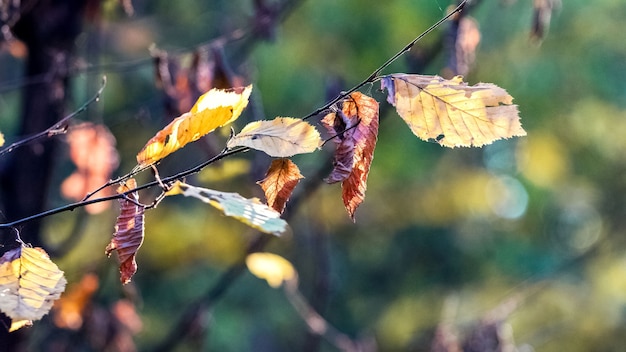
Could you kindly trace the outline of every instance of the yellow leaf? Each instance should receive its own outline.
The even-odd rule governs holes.
[[[227,146],[231,148],[242,146],[248,147],[262,151],[273,157],[289,157],[297,154],[310,153],[319,148],[323,144],[319,133],[315,127],[300,119],[285,117],[278,117],[273,120],[254,121],[245,126],[240,133],[229,140]]]
[[[248,87],[227,90],[213,89],[201,96],[191,110],[175,119],[146,143],[142,150],[137,155],[138,166],[147,166],[160,160],[175,151],[211,132],[217,128],[232,122],[239,117],[243,110],[247,105],[252,88],[250,84]]]
[[[4,145],[5,141],[4,135],[0,132],[0,147]]]
[[[527,135],[521,125],[517,106],[512,104],[513,99],[504,89],[489,83],[480,83],[469,87],[460,76],[447,80],[437,76],[429,76],[402,74],[395,74],[382,78],[382,88],[388,90],[388,101],[396,107],[398,113],[409,126],[414,134],[424,140],[435,140],[444,147],[470,146],[480,147],[499,139]]]
[[[257,277],[261,279],[265,279],[271,287],[276,288],[282,285],[283,281],[288,281],[294,279],[296,275],[296,272],[291,263],[282,257],[271,253],[252,253],[247,256],[246,260],[246,264],[250,272]]]
[[[61,270],[50,260],[46,252],[40,248],[31,248],[24,246],[5,253],[0,260],[0,310],[13,320],[12,329],[18,329],[27,324],[27,321],[38,320],[48,313],[54,303],[64,290],[67,282]]]
[[[181,194],[185,196],[193,197],[213,206],[221,211],[227,216],[232,217],[256,229],[268,234],[279,235],[286,231],[287,224],[284,220],[280,218],[280,213],[262,203],[257,198],[247,199],[236,193],[221,192],[204,188],[192,186],[182,182],[177,181],[171,189],[166,193],[167,196]]]

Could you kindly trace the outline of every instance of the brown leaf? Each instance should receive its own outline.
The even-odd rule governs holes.
[[[282,158],[273,160],[266,174],[266,177],[261,181],[257,182],[264,191],[268,205],[280,213],[284,211],[285,206],[295,187],[304,176],[302,176],[296,164],[289,159]]]
[[[125,199],[120,199],[120,214],[117,219],[116,223],[114,236],[105,250],[105,255],[110,256],[113,250],[117,251],[120,267],[121,281],[124,285],[128,283],[137,270],[137,266],[135,258],[136,254],[144,239],[144,207]],[[118,193],[123,193],[136,188],[136,181],[132,178],[118,188]],[[138,191],[126,195],[137,203],[139,200]]]
[[[349,134],[349,141],[338,147],[340,154],[336,161],[344,165],[348,163],[344,160],[346,155],[351,153],[348,149],[353,145],[352,158],[352,167],[350,173],[342,182],[342,198],[347,211],[354,222],[355,211],[364,199],[367,186],[367,180],[377,139],[379,122],[379,115],[378,102],[374,99],[359,92],[354,92],[343,102],[340,117],[343,113],[342,121],[346,126],[358,123]],[[333,178],[340,178],[343,171],[337,171],[337,175],[333,172],[329,178],[332,182]],[[333,127],[337,120],[333,121]],[[343,138],[348,137],[344,134]]]
[[[119,156],[115,148],[115,138],[105,126],[91,123],[82,123],[71,128],[67,135],[67,139],[70,149],[70,158],[78,169],[62,182],[61,192],[64,197],[73,200],[81,200],[88,193],[109,181],[113,172],[119,166]],[[86,210],[92,214],[100,213],[110,206],[110,202],[100,202],[87,205]],[[96,193],[95,197],[104,197],[112,195],[112,190],[108,187]]]
[[[245,85],[243,78],[235,74],[228,64],[227,60],[220,46],[212,46],[208,47],[201,47],[191,52],[170,55],[165,50],[152,49],[152,55],[154,59],[155,79],[155,84],[164,94],[163,100],[168,116],[178,116],[190,110],[194,102],[199,98],[201,94],[214,88],[227,89]]]
[[[328,183],[334,183],[343,181],[348,178],[352,170],[354,163],[354,149],[355,145],[354,136],[354,127],[358,122],[357,118],[350,119],[341,111],[328,113],[321,121],[331,135],[337,135],[333,139],[336,145],[336,149],[333,162],[333,169],[329,177],[324,180]]]
[[[533,7],[534,11],[533,15],[531,31],[530,35],[531,39],[535,41],[539,41],[543,40],[547,33],[549,28],[551,19],[552,13],[555,8],[560,6],[561,0],[533,0]]]

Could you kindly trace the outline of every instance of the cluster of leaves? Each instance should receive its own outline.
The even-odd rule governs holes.
[[[481,146],[499,139],[525,135],[519,120],[517,106],[512,104],[512,98],[503,89],[491,84],[466,85],[459,76],[449,81],[437,76],[394,74],[380,77],[382,89],[387,89],[387,101],[392,104],[416,136],[424,140],[434,140],[446,147],[467,146]],[[217,208],[225,214],[265,233],[279,235],[286,231],[287,225],[280,215],[298,182],[303,177],[298,168],[288,157],[318,150],[324,143],[317,128],[305,120],[287,117],[278,117],[274,119],[251,122],[227,141],[225,151],[256,149],[276,158],[271,164],[265,179],[259,182],[266,196],[268,206],[255,199],[247,199],[235,193],[227,193],[198,187],[176,180],[162,184],[163,197],[180,194],[196,198]],[[139,170],[154,167],[161,160],[189,143],[197,140],[218,128],[236,121],[247,105],[252,86],[225,90],[213,89],[201,96],[191,110],[175,119],[152,138],[137,155],[137,168],[122,179],[128,180],[119,187],[121,211],[115,226],[115,234],[105,251],[108,256],[115,250],[118,255],[122,283],[129,283],[137,268],[135,256],[144,239],[144,212],[157,204],[147,205],[140,203],[136,182],[131,176]],[[379,104],[375,99],[360,92],[353,92],[336,103],[321,121],[336,144],[333,170],[326,181],[330,183],[342,182],[343,201],[349,216],[354,220],[356,210],[364,200],[369,170],[372,162],[377,139],[379,123]],[[3,276],[10,293],[2,296],[0,307],[16,323],[38,319],[45,314],[64,289],[65,281],[60,270],[42,253],[36,258],[30,253],[35,250],[24,246],[16,251],[11,251],[0,260],[5,272]],[[33,270],[32,266],[47,268],[45,272]],[[77,166],[84,159],[76,156]],[[101,133],[102,138],[107,139],[107,135]]]
[[[106,127],[89,124],[74,126],[69,135],[71,156],[78,169],[63,184],[62,191],[67,198],[78,200],[92,212],[99,212],[103,201],[117,198],[120,202],[120,212],[115,225],[115,233],[105,250],[106,256],[116,252],[120,265],[120,279],[123,284],[130,282],[137,269],[136,254],[144,240],[144,214],[167,196],[182,195],[195,198],[213,206],[224,214],[265,233],[279,236],[287,230],[287,223],[280,217],[299,180],[304,177],[290,156],[318,151],[325,143],[317,127],[306,118],[279,117],[249,123],[238,133],[232,133],[219,157],[254,149],[274,158],[263,180],[258,182],[265,194],[266,204],[257,199],[248,199],[236,193],[227,193],[188,184],[182,181],[185,175],[160,179],[156,167],[160,161],[183,147],[236,120],[248,105],[252,85],[225,89],[212,88],[202,95],[188,111],[181,114],[149,140],[136,156],[137,165],[132,171],[116,180],[106,181],[120,162],[114,147],[114,139]],[[436,76],[401,74],[377,75],[386,64],[367,80],[331,102],[319,112],[326,112],[320,123],[336,146],[332,171],[326,179],[327,184],[341,182],[343,203],[350,218],[354,221],[357,208],[364,202],[369,171],[373,160],[379,129],[379,101],[357,90],[366,84],[380,81],[382,91],[387,90],[387,102],[393,106],[415,135],[424,141],[434,141],[445,147],[479,147],[500,139],[526,135],[520,124],[518,108],[504,89],[484,82],[470,87],[458,76],[449,80]],[[0,260],[0,291],[7,292],[0,297],[0,310],[13,319],[13,330],[44,316],[64,290],[66,281],[63,274],[42,249],[23,244],[20,248],[6,253]],[[162,193],[152,204],[141,204],[138,191],[149,186],[138,186],[133,175],[147,169],[153,169]],[[164,79],[164,69],[158,75],[163,86],[173,83],[171,79]],[[170,89],[169,96],[182,91],[190,94],[188,89]],[[273,287],[284,279],[267,279]],[[109,187],[115,184],[120,184],[115,196]],[[96,195],[102,198],[88,200]]]

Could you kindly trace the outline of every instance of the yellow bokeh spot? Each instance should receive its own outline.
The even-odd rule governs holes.
[[[296,273],[291,263],[282,257],[271,253],[252,253],[246,257],[246,264],[250,272],[257,277],[261,279],[265,279],[271,287],[276,288],[282,285],[282,282],[291,280],[295,278]]]
[[[544,187],[550,187],[560,182],[567,175],[569,168],[569,161],[567,157],[567,153],[558,139],[551,135],[537,132],[529,135],[521,145],[518,151],[519,155],[519,168],[524,176],[536,185]]]
[[[250,161],[243,159],[228,159],[219,164],[213,165],[202,170],[198,175],[199,181],[203,183],[211,183],[225,181],[229,180],[242,175],[250,173],[251,166]]]

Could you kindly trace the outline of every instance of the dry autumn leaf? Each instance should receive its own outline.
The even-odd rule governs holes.
[[[388,102],[395,106],[398,113],[409,126],[415,135],[426,141],[435,140],[441,145],[447,147],[480,147],[500,139],[527,135],[521,125],[517,106],[512,103],[513,98],[503,89],[490,83],[480,83],[470,87],[458,76],[450,80],[435,76],[429,76],[402,74],[394,74],[382,78],[381,86],[388,91]]]
[[[180,194],[198,199],[213,206],[221,211],[227,216],[233,217],[250,226],[265,233],[272,234],[278,236],[286,231],[287,224],[284,220],[280,218],[280,213],[262,203],[257,198],[247,199],[236,193],[221,192],[204,188],[192,186],[178,180],[166,194],[168,196]]]
[[[237,119],[247,104],[253,86],[249,85],[248,87],[223,90],[219,89],[212,89],[200,97],[190,111],[175,119],[146,143],[142,150],[137,155],[137,161],[140,167],[152,164],[160,160],[189,143],[195,141],[219,127],[226,125]]]
[[[284,211],[285,206],[295,187],[304,176],[302,176],[298,167],[291,160],[284,158],[273,160],[266,174],[265,178],[262,181],[256,182],[260,185],[264,192],[269,206],[280,213]]]
[[[77,170],[65,179],[61,185],[61,194],[66,198],[77,201],[82,199],[90,192],[109,181],[112,173],[119,166],[119,156],[115,147],[115,138],[105,126],[91,123],[82,123],[71,128],[67,135],[67,140],[70,150],[70,158],[76,166]],[[84,209],[91,214],[96,214],[105,210],[110,206],[110,202],[100,202],[86,205]],[[107,187],[96,193],[95,197],[104,197],[112,195],[111,187]]]
[[[359,92],[354,92],[343,103],[341,111],[326,116],[322,121],[329,131],[342,132],[337,130],[344,127],[352,129],[334,139],[338,145],[334,162],[334,170],[326,181],[330,183],[342,181],[342,198],[349,215],[354,220],[356,210],[364,199],[367,186],[367,180],[377,139],[379,122],[379,106],[376,100]]]
[[[250,272],[257,277],[261,279],[265,279],[271,287],[276,288],[280,287],[284,281],[288,281],[294,279],[296,276],[296,272],[292,264],[284,258],[275,254],[260,252],[249,254],[246,258],[246,264]]]
[[[24,245],[7,252],[0,258],[0,311],[12,319],[11,332],[29,324],[32,320],[38,320],[48,313],[54,303],[65,289],[66,281],[64,274],[49,258],[46,252],[40,248],[31,248]]]
[[[351,174],[354,163],[354,149],[355,145],[354,136],[354,128],[359,121],[355,118],[348,118],[341,110],[327,114],[321,121],[322,125],[326,128],[329,134],[336,136],[332,139],[336,146],[333,162],[333,169],[329,177],[324,180],[328,183],[332,183],[344,181]]]
[[[243,146],[262,151],[273,157],[289,157],[297,154],[310,153],[319,148],[323,144],[319,133],[315,127],[300,119],[285,117],[278,117],[272,120],[255,121],[245,126],[240,133],[229,140],[227,145],[229,149],[239,146]]]
[[[136,254],[144,239],[144,207],[126,199],[120,199],[120,214],[117,219],[115,226],[115,232],[113,237],[105,250],[105,255],[110,256],[113,251],[117,252],[118,257],[120,264],[120,279],[123,284],[127,284],[138,269],[135,258]],[[123,193],[128,191],[137,187],[135,179],[131,178],[123,185],[118,188],[118,193]],[[135,202],[139,201],[138,191],[126,195]]]

